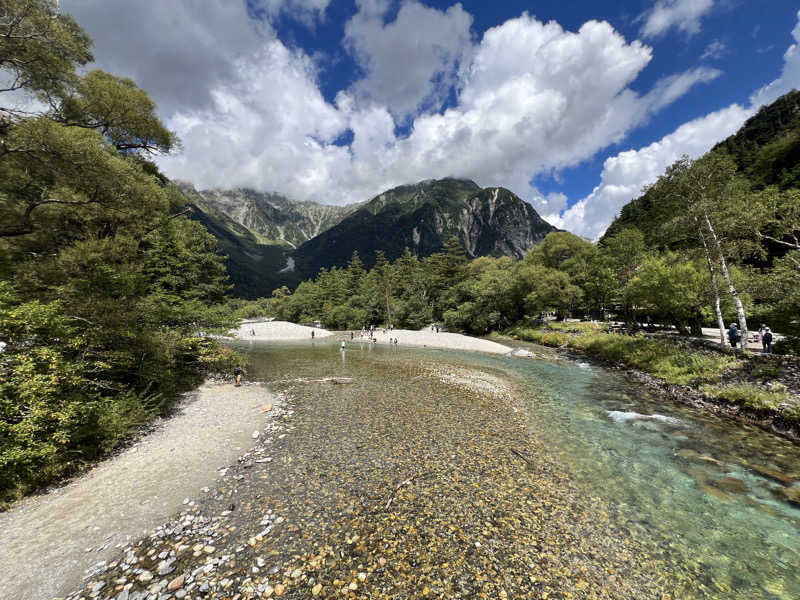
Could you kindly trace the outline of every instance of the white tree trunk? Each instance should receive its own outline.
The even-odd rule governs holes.
[[[728,290],[734,302],[736,308],[738,321],[739,321],[740,333],[743,345],[742,347],[746,347],[748,336],[746,317],[743,305],[736,289],[732,282],[722,250],[721,245],[710,220],[707,213],[704,210],[704,217],[705,223],[715,247],[720,265],[720,269],[724,279],[728,286]]]
[[[719,290],[716,271],[708,246],[705,236],[700,228],[698,231],[703,245],[705,256],[710,273],[712,288],[714,295],[714,308],[719,330],[720,340],[721,345],[725,346],[725,326],[721,311],[721,306]]]

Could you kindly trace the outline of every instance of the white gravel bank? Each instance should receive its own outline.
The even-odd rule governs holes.
[[[444,332],[437,333],[427,329],[417,331],[411,330],[396,329],[385,333],[381,329],[375,331],[374,336],[377,340],[377,345],[387,345],[390,340],[398,339],[398,346],[426,347],[441,349],[448,349],[483,352],[497,354],[505,354],[511,352],[513,348],[491,341],[472,337],[461,334]],[[360,331],[356,331],[354,341],[367,343],[368,337],[360,338]],[[349,341],[349,332],[346,332],[345,339]]]
[[[271,321],[269,322],[245,322],[240,325],[238,329],[232,331],[231,336],[237,339],[259,341],[311,340],[311,333],[314,332],[314,339],[326,337],[333,335],[330,331],[324,329],[305,326],[283,321]],[[252,330],[255,334],[250,334]]]
[[[0,516],[0,597],[9,599],[46,600],[65,595],[78,587],[88,568],[119,553],[119,546],[159,525],[181,509],[184,499],[191,501],[203,495],[202,487],[211,485],[219,476],[218,469],[235,462],[238,456],[252,446],[253,430],[262,430],[266,420],[278,411],[277,405],[267,412],[262,411],[265,405],[275,403],[276,399],[264,386],[254,384],[235,387],[231,384],[208,384],[186,395],[174,416],[163,420],[155,430],[115,457],[101,463],[85,475],[56,490],[26,499]]]

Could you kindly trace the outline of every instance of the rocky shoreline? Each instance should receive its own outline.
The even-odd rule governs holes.
[[[649,390],[673,402],[686,405],[722,416],[736,422],[742,422],[757,426],[762,429],[800,444],[800,424],[787,421],[774,411],[755,411],[743,406],[722,401],[707,394],[692,386],[672,384],[650,374],[629,367],[619,362],[601,358],[572,349],[559,351],[564,355],[576,359],[584,360],[606,369],[622,372],[632,380],[644,386]],[[796,394],[797,375],[794,357],[788,357],[793,369],[785,380],[792,387],[788,388]],[[780,363],[782,358],[772,354],[772,358],[766,357],[762,359]]]

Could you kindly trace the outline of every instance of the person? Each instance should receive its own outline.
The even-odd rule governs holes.
[[[737,346],[737,342],[739,337],[739,333],[735,323],[731,323],[729,327],[728,334],[729,341],[732,348],[734,348]]]
[[[343,340],[341,343],[341,349],[344,350],[346,346],[346,342]]]
[[[235,383],[234,385],[238,388],[241,384],[241,379],[245,372],[241,365],[237,364],[233,371]]]
[[[352,330],[350,333],[350,340],[352,341],[354,338],[354,333]]]
[[[314,340],[315,336],[315,332],[316,331],[312,330],[311,335],[312,341]]]
[[[394,338],[394,344],[397,345],[398,343],[398,339],[396,338]]]
[[[765,324],[762,324],[759,329],[757,335],[760,340],[762,344],[762,351],[765,352],[766,350],[766,345],[764,339],[764,335],[766,331],[767,328]]]
[[[762,344],[765,352],[772,354],[772,347],[773,335],[771,330],[766,326],[762,338]]]

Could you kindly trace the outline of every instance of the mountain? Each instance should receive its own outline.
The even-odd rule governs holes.
[[[301,280],[300,276],[293,270],[292,247],[285,242],[273,243],[264,243],[251,231],[222,212],[207,204],[203,196],[184,183],[179,186],[193,209],[191,218],[203,224],[218,241],[218,250],[227,256],[226,265],[235,296],[253,299],[270,295],[273,290],[284,285],[295,287]]]
[[[745,122],[738,132],[714,146],[709,152],[727,154],[733,159],[739,172],[747,178],[753,188],[757,190],[774,184],[784,189],[800,187],[800,91],[795,90],[784,95],[768,106],[764,106],[752,117]],[[655,234],[665,215],[670,213],[670,208],[662,206],[656,207],[653,194],[646,192],[639,197],[626,204],[604,234],[603,239],[615,236],[626,227],[635,226],[642,231],[648,241],[653,242]]]
[[[276,193],[265,193],[243,188],[226,191],[217,189],[197,191],[189,184],[183,183],[178,186],[185,194],[201,199],[203,207],[216,210],[250,231],[261,244],[287,244],[294,248],[325,231],[359,208],[360,204],[341,206],[324,205],[312,202],[298,202]]]
[[[344,218],[337,224],[299,246],[293,254],[297,270],[311,277],[321,268],[346,265],[355,250],[368,268],[374,264],[376,250],[382,250],[390,261],[399,257],[406,246],[420,258],[441,250],[446,240],[454,235],[460,240],[469,257],[506,255],[520,258],[549,233],[558,230],[543,220],[530,205],[505,188],[481,188],[472,181],[448,178],[398,187],[380,194]]]

